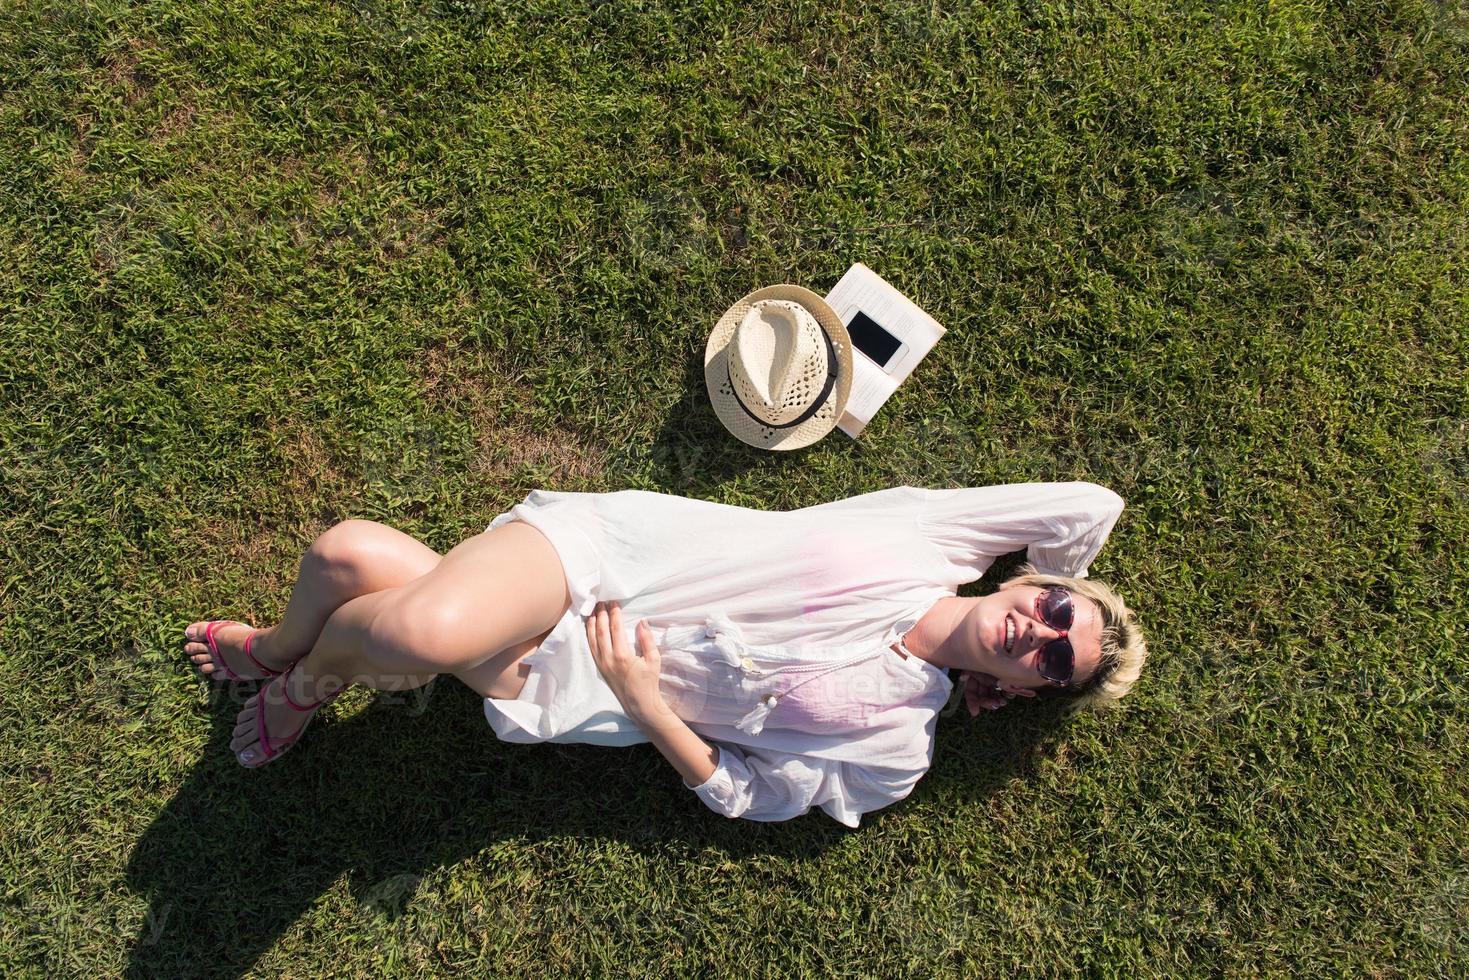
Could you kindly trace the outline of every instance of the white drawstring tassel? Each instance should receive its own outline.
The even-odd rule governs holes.
[[[748,713],[736,724],[736,728],[751,735],[757,735],[761,733],[766,719],[776,705],[778,699],[776,695],[770,693],[757,706]]]
[[[738,636],[738,630],[730,619],[725,615],[717,613],[706,618],[706,636],[712,640],[713,644],[720,652],[725,662],[731,666],[737,667],[741,666],[743,652]]]

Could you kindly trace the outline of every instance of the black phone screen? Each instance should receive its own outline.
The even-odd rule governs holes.
[[[901,341],[891,333],[859,310],[847,327],[849,335],[854,345],[867,356],[880,366],[884,366],[901,345]]]

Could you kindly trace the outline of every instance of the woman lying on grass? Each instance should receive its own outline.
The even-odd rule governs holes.
[[[936,722],[954,687],[947,672],[956,668],[971,715],[1048,688],[1089,701],[1119,699],[1138,679],[1147,651],[1135,618],[1114,592],[1083,577],[1124,507],[1118,495],[1091,483],[1065,483],[934,490],[898,487],[794,511],[763,511],[643,491],[602,494],[536,492],[442,557],[413,538],[378,523],[350,519],[327,530],[308,549],[282,622],[260,631],[228,620],[189,625],[185,649],[203,675],[233,681],[268,680],[240,711],[230,747],[248,768],[270,763],[298,741],[316,709],[353,683],[391,692],[412,689],[450,672],[484,697],[487,717],[500,739],[623,745],[651,741],[709,807],[730,817],[778,822],[819,806],[844,825],[907,796],[931,763]],[[986,597],[959,598],[957,587],[980,577],[997,556],[1025,547],[1031,566]]]

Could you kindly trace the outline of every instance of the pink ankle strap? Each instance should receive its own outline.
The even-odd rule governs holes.
[[[264,723],[265,706],[262,700],[259,705],[255,716],[257,739],[267,762],[294,744],[299,737],[309,719],[283,748],[277,748],[267,730]],[[289,694],[288,689],[289,675],[295,667],[295,662],[278,676],[281,678],[283,699],[288,706],[297,711],[309,711],[326,704],[335,699],[346,687],[345,685],[323,699],[311,705],[303,706],[296,704]]]
[[[273,677],[282,673],[281,671],[270,667],[264,664],[252,653],[251,648],[252,643],[259,630],[256,630],[247,636],[244,643],[244,653],[249,660],[268,677]]]
[[[344,690],[345,686],[336,690],[321,700],[308,705],[299,705],[291,697],[289,693],[289,676],[294,670],[297,662],[287,668],[281,676],[281,690],[286,705],[296,711],[310,711],[325,705],[334,699]]]

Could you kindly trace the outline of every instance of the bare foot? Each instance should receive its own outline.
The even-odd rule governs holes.
[[[264,679],[282,671],[296,658],[288,655],[283,657],[274,650],[270,641],[271,628],[256,630],[244,624],[223,622],[214,629],[214,640],[223,663],[223,670],[206,642],[206,630],[211,621],[198,621],[185,629],[185,651],[202,676],[209,677],[218,671],[221,679],[242,678],[246,680]],[[250,637],[250,647],[247,656],[245,644]],[[261,669],[261,664],[273,673]]]
[[[335,693],[320,700],[296,700],[288,705],[284,692],[286,684],[296,679],[289,676],[268,682],[249,698],[237,716],[230,745],[239,762],[248,768],[255,768],[270,762],[294,745],[319,708],[334,698]],[[260,716],[261,712],[268,746],[262,744]],[[296,705],[309,705],[305,710]]]

